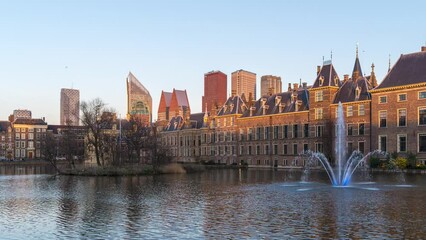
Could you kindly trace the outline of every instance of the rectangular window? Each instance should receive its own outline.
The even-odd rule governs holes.
[[[273,154],[276,155],[278,154],[278,145],[276,144],[274,144],[273,149]]]
[[[259,127],[257,128],[256,129],[256,133],[255,140],[261,140],[261,128]]]
[[[297,144],[293,144],[293,153],[294,155],[298,155],[298,145]]]
[[[353,106],[347,106],[347,115],[346,113],[347,117],[349,117],[353,116]]]
[[[248,146],[248,155],[252,155],[252,146]]]
[[[298,138],[298,125],[296,124],[297,125],[293,125],[293,138]]]
[[[288,125],[285,125],[283,129],[284,135],[283,133],[284,137],[284,138],[288,138]]]
[[[261,154],[260,150],[261,152],[260,147],[258,144],[256,147],[256,155],[260,155]]]
[[[273,134],[274,136],[273,137],[274,139],[278,139],[278,138],[279,127],[278,126],[274,126],[274,130]]]
[[[362,153],[366,152],[365,151],[365,142],[358,142],[358,150]]]
[[[419,92],[419,99],[426,99],[426,92]]]
[[[380,96],[379,99],[379,103],[380,103],[382,104],[387,103],[387,96]]]
[[[265,145],[264,149],[264,153],[265,155],[269,155],[270,154],[269,151],[269,145]]]
[[[265,127],[264,130],[264,134],[266,135],[264,135],[266,140],[269,140],[270,131],[270,127]]]
[[[418,151],[421,152],[426,152],[426,134],[419,134],[418,137]]]
[[[286,155],[288,154],[288,145],[286,144],[284,145],[283,146],[283,154]],[[425,136],[426,138],[426,135]]]
[[[360,123],[358,129],[358,135],[364,135],[365,129],[365,124],[364,123]]]
[[[26,146],[25,142],[26,141],[21,141],[21,148],[25,148],[25,144]]]
[[[28,144],[28,148],[34,148],[34,143],[31,141],[29,141]]]
[[[316,126],[316,137],[322,137],[323,135],[323,126]]]
[[[26,157],[26,150],[25,149],[21,149],[21,157]]]
[[[407,150],[407,136],[405,135],[399,134],[398,136],[397,134],[398,143],[397,141],[397,146],[398,152],[406,152]]]
[[[419,108],[419,125],[426,125],[426,108]]]
[[[353,134],[353,125],[349,124],[348,125],[347,134],[348,136],[352,136]]]
[[[360,104],[358,108],[358,115],[360,116],[364,116],[365,114],[365,108],[364,104]]]
[[[316,152],[318,152],[322,153],[323,151],[323,144],[321,143],[315,143],[315,148]]]
[[[308,151],[308,145],[306,142],[303,146],[303,150],[304,152]]]
[[[403,93],[405,94],[399,94],[398,97],[398,102],[406,101],[407,99],[407,94]]]
[[[18,139],[19,141],[20,137],[20,133],[16,133],[15,138],[16,139]]]
[[[304,136],[305,138],[309,137],[309,124],[304,124]]]
[[[383,135],[379,135],[379,149],[382,151],[386,152],[387,150],[387,136]]]
[[[244,146],[240,146],[240,155],[243,155],[244,153]]]
[[[252,128],[249,128],[248,131],[248,136],[247,137],[249,141],[253,140],[253,132]]]
[[[315,102],[319,102],[323,101],[323,91],[316,91],[315,94]]]
[[[323,109],[321,108],[316,108],[315,111],[315,118],[316,120],[320,120],[323,119]]]
[[[347,151],[348,155],[351,155],[354,150],[353,149],[353,143],[352,142],[348,142],[347,145]]]
[[[406,125],[406,118],[407,112],[406,114],[406,109],[398,109],[398,126],[401,127],[405,127]]]
[[[381,128],[385,128],[387,125],[387,111],[385,110],[383,111],[379,111],[379,125]]]

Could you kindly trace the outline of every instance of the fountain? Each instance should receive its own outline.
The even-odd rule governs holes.
[[[343,108],[342,104],[343,103],[339,102],[337,114],[336,129],[337,133],[336,135],[335,148],[336,164],[336,168],[333,168],[328,160],[324,154],[310,151],[305,152],[303,155],[308,157],[308,164],[314,160],[318,160],[322,165],[326,171],[331,182],[333,186],[347,186],[349,183],[354,172],[362,163],[366,163],[367,159],[374,154],[380,153],[380,151],[376,150],[369,153],[364,156],[361,152],[357,150],[352,152],[349,158],[345,162],[346,148],[346,135],[344,119]]]

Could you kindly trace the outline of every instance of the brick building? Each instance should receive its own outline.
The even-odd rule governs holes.
[[[367,77],[363,73],[357,53],[352,74],[345,75],[342,81],[330,60],[317,68],[317,76],[312,85],[308,87],[307,83],[290,85],[287,91],[260,98],[253,104],[248,104],[245,99],[237,96],[231,96],[216,114],[211,114],[203,127],[197,128],[185,125],[183,119],[169,123],[180,127],[168,129],[166,136],[180,136],[175,140],[162,140],[166,145],[171,142],[177,144],[173,157],[185,162],[188,158],[182,157],[182,151],[187,156],[193,154],[190,160],[228,164],[244,163],[250,166],[281,167],[302,167],[305,163],[298,155],[305,150],[310,150],[323,153],[332,160],[335,154],[336,122],[338,105],[340,101],[343,107],[347,142],[347,154],[357,149],[364,153],[377,149],[403,154],[416,153],[420,164],[426,162],[426,75],[426,49],[424,46],[421,52],[403,55],[401,57],[378,86],[374,70],[374,64],[372,64],[371,74]],[[189,140],[179,138],[190,133]],[[191,147],[191,152],[184,149]]]
[[[203,108],[207,107],[208,111],[214,109],[215,111],[223,105],[227,99],[227,75],[219,71],[212,71],[204,74],[204,94],[202,98],[202,106]]]

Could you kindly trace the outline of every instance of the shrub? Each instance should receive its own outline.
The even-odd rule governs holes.
[[[394,165],[399,169],[406,169],[408,165],[408,161],[407,158],[401,157],[397,157],[397,158],[393,160]]]
[[[380,167],[381,161],[378,157],[371,157],[370,160],[370,168],[376,168]]]

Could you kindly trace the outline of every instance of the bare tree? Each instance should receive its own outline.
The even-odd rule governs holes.
[[[58,142],[55,138],[51,132],[47,132],[45,136],[43,136],[41,143],[41,151],[42,155],[46,161],[47,161],[55,168],[58,173],[60,173],[60,171],[58,167],[57,166],[56,157],[58,149]]]
[[[115,114],[113,110],[106,109],[106,105],[100,98],[96,98],[87,102],[82,102],[81,107],[82,115],[81,120],[83,125],[87,128],[88,132],[87,136],[88,144],[93,147],[95,153],[97,166],[105,165],[104,157],[105,153],[105,143],[103,140],[103,135],[106,134],[107,130],[110,129],[113,123]]]
[[[146,138],[151,134],[151,128],[137,118],[132,115],[124,131],[124,139],[127,146],[129,161],[131,161],[135,155],[137,162],[141,163],[141,154],[143,149],[146,148]]]

